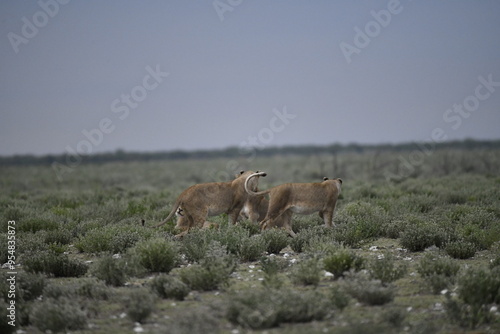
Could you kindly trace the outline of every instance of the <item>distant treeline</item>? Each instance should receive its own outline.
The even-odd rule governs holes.
[[[267,157],[279,155],[306,155],[335,154],[377,152],[400,152],[416,150],[424,150],[461,149],[465,150],[488,149],[500,149],[500,140],[479,140],[468,139],[460,141],[451,141],[439,143],[422,143],[380,144],[354,144],[308,145],[259,148],[247,148],[229,147],[225,149],[211,150],[195,150],[189,151],[181,150],[157,152],[127,152],[123,150],[117,150],[113,152],[79,156],[83,163],[103,163],[119,161],[147,161],[170,160],[202,159],[247,157],[252,154],[262,157]],[[32,155],[17,155],[6,157],[0,157],[0,166],[35,165],[49,165],[54,162],[65,163],[68,154],[38,156]]]

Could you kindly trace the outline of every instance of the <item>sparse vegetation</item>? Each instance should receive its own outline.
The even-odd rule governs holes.
[[[166,217],[176,196],[193,183],[214,181],[207,170],[226,171],[228,161],[224,158],[197,160],[108,161],[100,164],[82,163],[59,182],[50,165],[0,165],[0,229],[6,232],[8,220],[16,220],[16,308],[16,329],[28,332],[70,332],[78,334],[94,331],[106,333],[127,331],[138,320],[145,332],[226,332],[270,328],[273,333],[321,332],[326,328],[333,333],[364,333],[370,331],[393,333],[440,333],[463,332],[471,328],[478,332],[500,332],[498,291],[500,234],[500,153],[493,147],[471,150],[454,147],[436,149],[410,176],[398,174],[398,158],[409,151],[375,151],[361,147],[348,151],[335,146],[307,158],[300,155],[263,156],[260,150],[249,168],[265,170],[262,189],[285,182],[316,182],[324,176],[343,178],[344,182],[334,219],[335,227],[328,229],[317,215],[292,217],[295,239],[280,230],[262,231],[248,220],[231,226],[224,215],[207,219],[220,225],[219,229],[194,229],[181,239],[173,238],[174,222],[158,229],[150,228]],[[10,302],[7,268],[0,274],[0,304],[5,309]],[[7,232],[0,236],[0,261],[8,262]]]

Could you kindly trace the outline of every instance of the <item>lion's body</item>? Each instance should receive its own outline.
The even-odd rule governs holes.
[[[165,220],[157,226],[161,226],[171,219],[176,214],[178,218],[176,227],[184,232],[180,235],[184,235],[190,228],[203,226],[208,216],[216,216],[224,213],[228,214],[230,223],[235,223],[249,195],[245,192],[245,184],[246,178],[255,172],[242,172],[240,176],[233,180],[228,182],[220,182],[199,184],[189,187],[180,194],[175,203],[173,209]],[[256,190],[258,183],[258,179],[254,179],[249,188]]]
[[[250,189],[246,188],[247,193],[257,196],[261,196],[269,193],[269,207],[266,216],[260,223],[262,229],[277,227],[286,229],[290,235],[295,236],[291,226],[291,218],[293,213],[303,215],[307,215],[318,212],[323,219],[326,227],[333,227],[333,216],[337,200],[341,190],[342,179],[338,179],[330,180],[326,178],[323,182],[315,183],[292,183],[282,184],[265,191],[258,192],[254,192]],[[249,176],[249,181],[253,177]]]
[[[242,209],[240,213],[240,218],[244,219],[248,219],[254,223],[258,223],[264,219],[267,213],[269,204],[269,200],[264,196],[249,196]]]

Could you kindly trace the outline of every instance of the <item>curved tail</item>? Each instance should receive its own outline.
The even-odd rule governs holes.
[[[165,224],[173,217],[180,205],[181,204],[179,199],[177,199],[172,210],[167,217],[162,222],[155,226],[153,227],[156,228],[162,226]]]
[[[249,190],[248,184],[249,180],[254,177],[259,176],[265,177],[267,174],[264,172],[257,172],[248,176],[246,180],[245,181],[244,187],[246,192],[250,195],[255,196],[259,196],[267,194],[271,191],[270,190],[260,191],[261,192],[256,192],[250,189]]]

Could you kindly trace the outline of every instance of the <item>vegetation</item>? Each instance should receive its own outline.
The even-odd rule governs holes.
[[[409,166],[401,163],[419,146],[363,146],[357,145],[259,150],[252,161],[233,150],[206,153],[130,154],[123,152],[87,157],[82,164],[71,168],[60,181],[50,164],[54,161],[64,162],[64,157],[30,157],[0,158],[0,260],[5,264],[9,257],[8,221],[15,221],[16,259],[16,329],[0,323],[1,331],[96,333],[131,332],[139,323],[145,332],[239,332],[265,329],[270,333],[360,333],[371,332],[402,333],[499,332],[500,204],[500,151],[498,142],[467,142],[438,144],[416,164]],[[334,217],[335,228],[325,228],[319,215],[293,216],[294,239],[281,230],[261,231],[249,221],[230,226],[225,215],[208,218],[219,225],[219,229],[194,229],[181,239],[175,238],[172,222],[158,229],[150,228],[167,216],[176,197],[182,190],[195,183],[230,180],[239,169],[264,169],[269,175],[260,181],[262,190],[286,182],[319,182],[323,176],[343,178],[344,184]],[[7,268],[0,272],[0,305],[5,311],[10,301]]]

